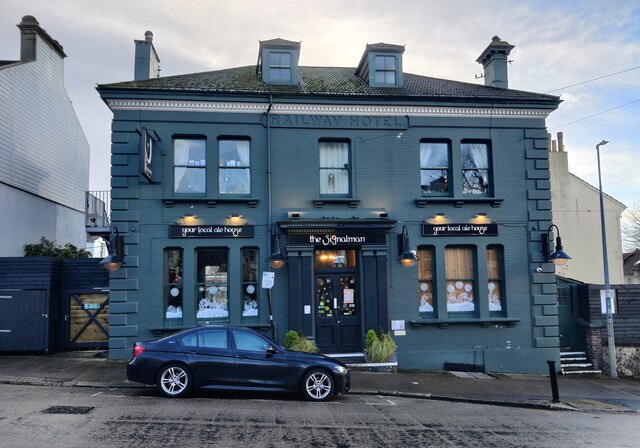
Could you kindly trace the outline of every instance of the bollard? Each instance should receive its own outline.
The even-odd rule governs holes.
[[[553,402],[559,402],[559,396],[557,379],[557,375],[555,367],[555,361],[549,360],[546,362],[548,363],[551,386],[552,390]]]

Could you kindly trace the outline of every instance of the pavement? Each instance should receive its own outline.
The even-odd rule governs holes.
[[[559,401],[553,402],[550,378],[546,375],[492,374],[442,371],[422,371],[372,372],[351,370],[351,394],[403,397],[430,400],[442,400],[493,405],[569,411],[623,413],[640,413],[640,378],[623,378],[613,379],[600,375],[558,375]],[[121,388],[139,388],[150,387],[128,381],[125,374],[126,361],[108,360],[104,351],[81,351],[60,353],[52,355],[0,355],[0,384],[13,384],[70,387]]]

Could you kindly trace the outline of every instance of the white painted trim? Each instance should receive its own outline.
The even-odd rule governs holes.
[[[275,103],[271,110],[271,114],[314,115],[359,115],[451,117],[533,118],[545,118],[549,115],[550,111],[544,109],[500,108],[489,107],[433,106],[391,106],[367,105],[314,104]],[[109,99],[107,103],[111,110],[134,110],[157,111],[251,113],[267,113],[268,103],[223,102],[180,100],[143,100]]]

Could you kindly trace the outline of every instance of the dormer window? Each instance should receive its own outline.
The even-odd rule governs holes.
[[[276,83],[281,82],[290,83],[292,78],[291,54],[282,52],[271,52],[269,55],[269,80]]]
[[[382,43],[375,44],[367,44],[365,51],[356,69],[355,75],[361,78],[371,87],[376,87],[397,88],[403,86],[402,53],[404,53],[404,46]]]
[[[396,56],[375,56],[375,81],[376,85],[381,85],[385,84],[387,85],[396,86]]]
[[[260,41],[260,48],[256,70],[256,74],[261,75],[263,82],[269,84],[294,85],[298,85],[298,64],[300,52],[300,43],[281,39],[271,39],[273,40]]]

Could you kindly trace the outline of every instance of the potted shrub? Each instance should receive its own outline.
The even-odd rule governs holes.
[[[385,333],[380,327],[377,332],[372,329],[368,330],[365,336],[365,354],[368,362],[379,363],[388,362],[397,350],[397,346],[389,333]]]
[[[284,346],[287,350],[303,352],[310,353],[318,353],[319,351],[314,341],[306,338],[302,332],[298,332],[291,330],[285,334],[284,342]]]

